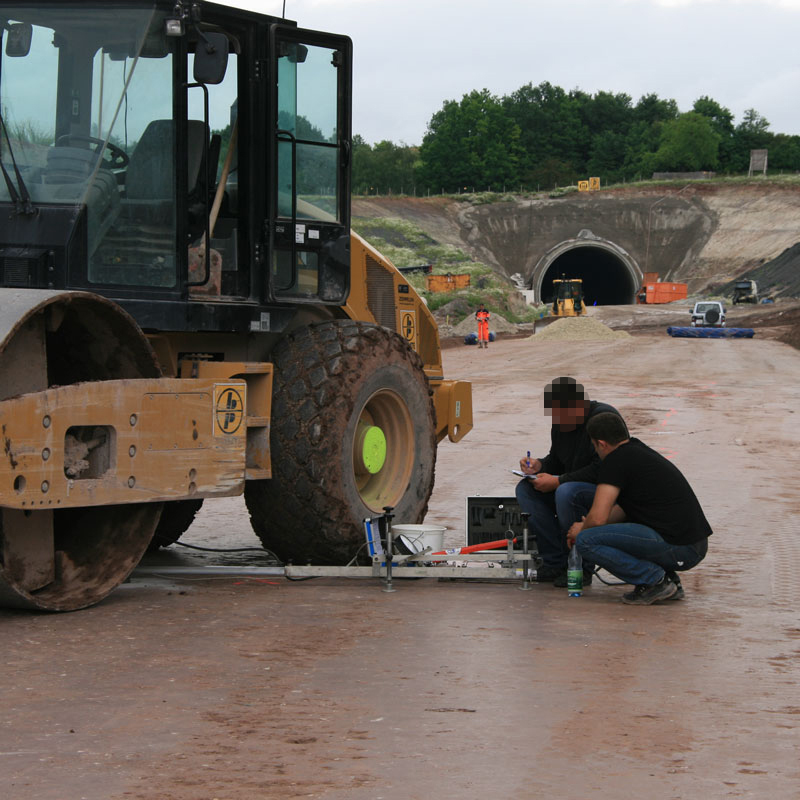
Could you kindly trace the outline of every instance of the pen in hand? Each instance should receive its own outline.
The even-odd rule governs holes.
[[[530,457],[531,455],[530,451],[527,451],[527,456],[526,463],[528,467],[529,469],[531,465]]]

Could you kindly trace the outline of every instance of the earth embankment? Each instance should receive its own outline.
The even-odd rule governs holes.
[[[624,188],[552,198],[542,196],[505,198],[501,201],[476,203],[475,197],[453,198],[356,198],[353,202],[353,217],[392,217],[410,220],[439,242],[454,244],[507,277],[518,273],[540,298],[553,278],[567,268],[573,277],[583,277],[586,296],[603,304],[631,303],[645,273],[656,272],[662,280],[688,282],[690,293],[713,291],[758,269],[762,277],[761,291],[776,296],[800,296],[799,257],[784,253],[800,241],[797,222],[800,211],[800,184],[754,181],[746,183],[693,183]],[[764,270],[781,255],[791,266],[780,270]]]

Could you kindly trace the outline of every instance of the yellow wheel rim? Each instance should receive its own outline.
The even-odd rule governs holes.
[[[396,505],[406,492],[411,475],[414,461],[414,427],[408,408],[400,396],[393,391],[381,390],[370,397],[359,414],[353,445],[353,467],[356,486],[363,502],[373,511],[378,512],[388,505]]]

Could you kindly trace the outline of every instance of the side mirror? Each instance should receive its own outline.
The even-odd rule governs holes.
[[[31,23],[16,23],[7,25],[8,34],[5,51],[7,56],[12,57],[24,57],[28,55],[30,50],[33,30]]]
[[[296,64],[305,62],[308,54],[308,47],[302,44],[282,41],[278,43],[278,57],[286,57],[290,63]]]
[[[229,41],[225,34],[216,32],[204,33],[197,43],[194,60],[193,74],[195,82],[202,84],[220,84],[224,79],[227,66],[229,50]]]

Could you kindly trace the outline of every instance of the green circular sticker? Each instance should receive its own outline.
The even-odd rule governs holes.
[[[376,426],[371,426],[363,433],[362,446],[362,457],[364,465],[368,472],[372,474],[378,473],[382,468],[386,460],[387,450],[386,438],[382,430]]]

